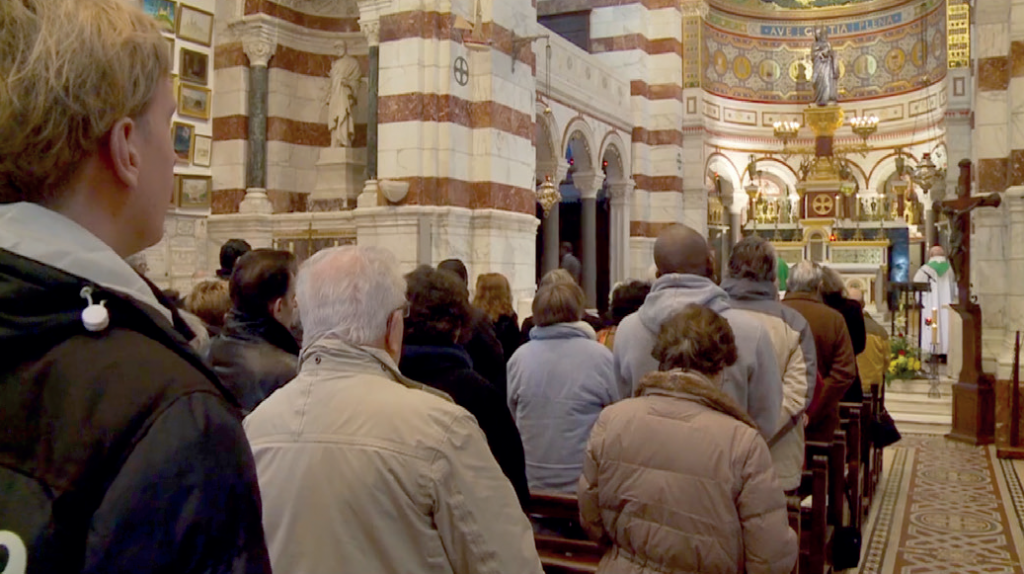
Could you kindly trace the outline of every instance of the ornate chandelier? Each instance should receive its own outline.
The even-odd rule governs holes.
[[[537,191],[537,198],[543,210],[545,218],[549,215],[552,208],[561,201],[562,197],[559,191],[551,180],[551,176],[547,175]]]

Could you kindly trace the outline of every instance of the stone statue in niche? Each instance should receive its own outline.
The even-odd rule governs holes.
[[[815,40],[811,52],[813,64],[813,82],[815,98],[815,103],[819,106],[827,106],[838,102],[838,91],[839,69],[836,59],[836,55],[829,42],[827,28],[817,27],[814,31]]]
[[[341,52],[341,57],[333,63],[330,73],[330,86],[327,123],[331,134],[331,148],[344,148],[353,147],[355,132],[354,112],[357,101],[357,92],[362,74],[358,60],[348,53],[347,43],[343,41],[339,45]]]

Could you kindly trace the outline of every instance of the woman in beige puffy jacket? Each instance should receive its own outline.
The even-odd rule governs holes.
[[[582,522],[589,535],[610,545],[600,564],[599,573],[671,572],[676,573],[783,574],[791,572],[797,558],[798,542],[795,533],[789,528],[784,497],[776,481],[769,450],[751,418],[719,389],[722,369],[736,361],[737,349],[728,322],[711,310],[692,304],[663,324],[652,354],[659,360],[661,372],[650,373],[639,382],[635,397],[605,408],[592,430],[578,490]]]

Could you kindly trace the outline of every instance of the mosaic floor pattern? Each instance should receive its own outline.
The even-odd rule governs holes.
[[[1024,514],[1024,496],[1020,476],[1024,464],[996,459],[993,447],[973,447],[949,441],[940,436],[909,435],[886,451],[885,470],[877,501],[864,532],[863,555],[859,571],[864,574],[1024,573],[1024,538],[1021,519]]]

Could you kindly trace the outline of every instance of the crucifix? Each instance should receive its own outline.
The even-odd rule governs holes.
[[[971,292],[970,267],[971,211],[983,207],[998,207],[1001,203],[1001,196],[997,193],[981,196],[971,196],[971,160],[963,159],[959,164],[958,199],[938,202],[933,205],[934,212],[946,216],[949,222],[949,258],[957,279],[959,303],[951,306],[962,317],[962,368],[954,388],[953,425],[949,438],[973,444],[988,444],[994,441],[994,378],[982,371],[981,342],[982,313]]]

